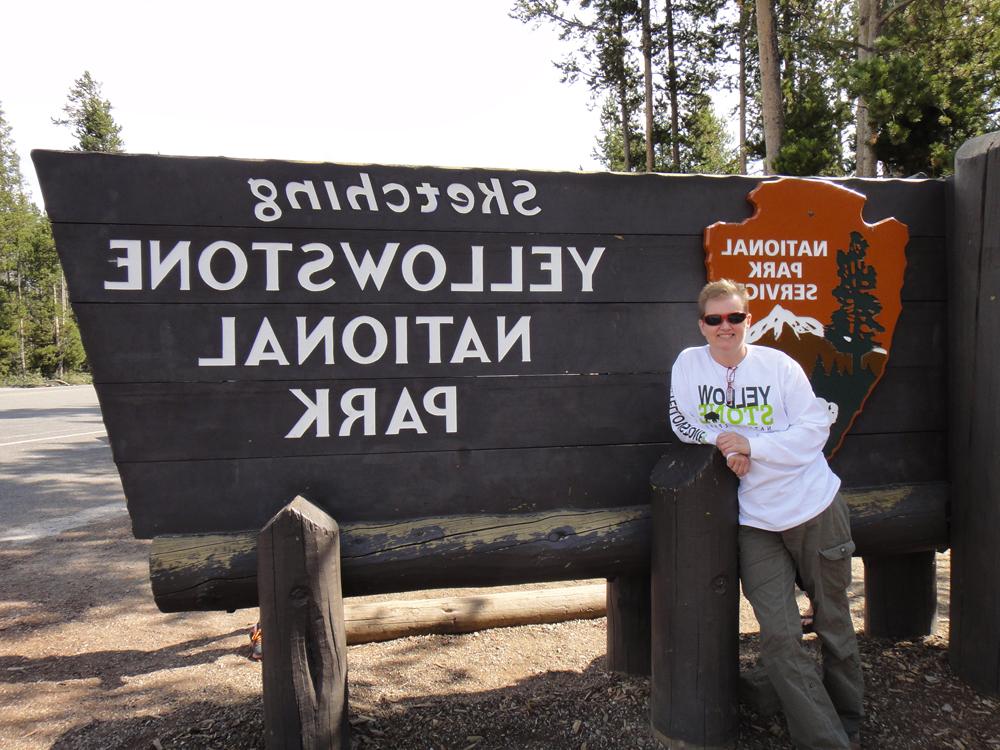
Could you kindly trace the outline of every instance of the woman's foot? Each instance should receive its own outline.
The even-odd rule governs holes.
[[[800,618],[801,622],[801,626],[803,634],[813,633],[814,629],[814,611],[811,602],[805,612],[801,614]]]

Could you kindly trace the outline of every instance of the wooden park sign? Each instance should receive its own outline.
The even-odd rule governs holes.
[[[709,452],[676,443],[666,423],[669,366],[682,348],[700,343],[695,296],[705,281],[705,228],[711,239],[752,216],[747,197],[761,181],[747,177],[612,175],[36,152],[33,154],[136,536],[154,539],[150,565],[156,602],[165,610],[230,608],[257,604],[257,546],[273,550],[305,533],[321,541],[281,585],[306,577],[288,591],[327,596],[310,564],[334,550],[344,594],[599,576],[609,579],[609,660],[649,670],[650,473],[665,454],[670,464],[652,482],[667,482],[672,503],[724,486]],[[865,214],[876,221],[894,217],[909,227],[901,310],[892,311],[891,273],[870,249],[868,260],[879,269],[880,385],[847,429],[831,464],[849,488],[857,543],[861,554],[926,552],[945,540],[944,353],[925,344],[943,338],[944,184],[935,181],[845,181],[865,198]],[[728,552],[690,557],[683,579],[708,588],[707,602],[735,594]],[[843,228],[854,227],[871,247],[884,245],[860,219],[860,196]],[[850,233],[829,238],[827,250],[851,252]],[[800,313],[837,327],[833,309]],[[712,257],[711,273],[739,276],[741,268],[725,268]],[[830,355],[841,373],[855,353]],[[691,550],[696,535],[661,549]]]

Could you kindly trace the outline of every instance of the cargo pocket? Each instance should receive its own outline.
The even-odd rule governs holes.
[[[824,582],[832,590],[844,590],[851,584],[851,559],[856,547],[854,541],[849,539],[844,542],[819,551]]]

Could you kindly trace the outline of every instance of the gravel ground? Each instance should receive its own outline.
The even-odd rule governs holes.
[[[147,578],[147,543],[133,540],[124,522],[95,525],[30,544],[5,545],[0,555],[0,748],[15,750],[42,748],[263,748],[260,665],[247,659],[247,632],[257,612],[160,614],[153,605]],[[605,619],[492,630],[461,636],[423,636],[349,647],[352,748],[543,749],[655,748],[648,731],[648,681],[605,672]],[[935,635],[917,641],[896,643],[862,636],[860,640],[868,691],[865,748],[952,748],[959,750],[1000,748],[1000,699],[979,695],[952,676],[947,663],[948,555],[939,556],[941,614]],[[780,717],[758,715],[741,707],[739,748],[786,748],[790,746]],[[746,608],[741,617],[741,660],[747,668],[756,657],[756,624]],[[863,623],[859,560],[853,592],[857,627]]]

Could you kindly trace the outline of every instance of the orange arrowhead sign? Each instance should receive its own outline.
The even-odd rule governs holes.
[[[803,367],[817,395],[827,401],[831,415],[831,434],[824,453],[832,457],[884,372],[902,305],[901,297],[908,232],[906,225],[891,217],[870,226],[861,217],[866,196],[834,184],[811,179],[783,178],[762,183],[747,196],[757,209],[751,218],[739,224],[717,222],[706,229],[704,242],[709,280],[728,278],[747,285],[753,322],[748,332],[747,342],[770,346],[789,354]]]

